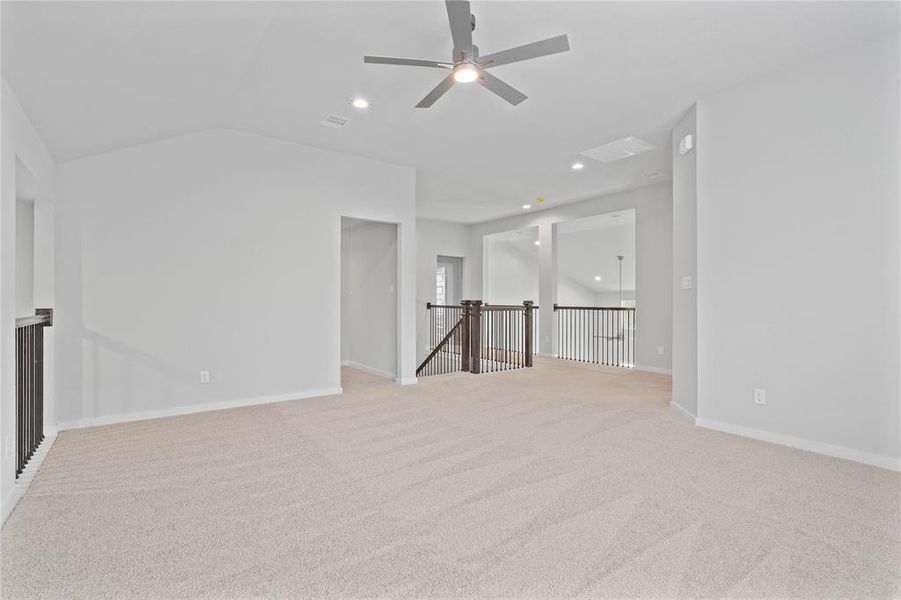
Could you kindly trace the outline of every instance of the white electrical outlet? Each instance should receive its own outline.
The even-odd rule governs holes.
[[[691,290],[693,287],[693,278],[690,276],[682,276],[681,286],[683,290]]]
[[[767,405],[766,394],[766,389],[756,388],[754,391],[754,403],[760,405]]]
[[[200,371],[200,383],[203,384],[209,384],[210,382],[210,371],[208,370],[204,370]]]
[[[665,350],[664,346],[658,346],[657,350],[657,354],[660,355],[664,355],[665,351]]]

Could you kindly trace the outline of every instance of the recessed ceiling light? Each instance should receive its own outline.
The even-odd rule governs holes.
[[[579,170],[583,169],[584,165],[584,164],[580,162],[576,162],[574,163],[573,163],[571,168],[574,170]]]
[[[601,276],[596,276],[593,278],[597,281],[601,281],[602,280]]]
[[[369,107],[369,103],[366,99],[361,97],[357,97],[352,101],[352,105],[356,108],[360,109],[364,109]]]
[[[522,205],[522,209],[527,210],[531,208],[531,205],[527,204],[523,204],[525,205]]]
[[[540,242],[539,240],[535,240],[534,243],[535,246],[540,246]]]

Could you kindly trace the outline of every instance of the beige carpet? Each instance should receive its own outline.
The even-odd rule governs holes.
[[[883,470],[692,427],[667,407],[670,379],[659,375],[555,361],[541,361],[535,369],[481,376],[462,374],[424,379],[421,385],[401,388],[362,374],[348,373],[345,395],[61,433],[34,483],[2,531],[2,592],[4,598],[356,598],[360,597],[659,598],[887,598],[901,595],[901,476]]]

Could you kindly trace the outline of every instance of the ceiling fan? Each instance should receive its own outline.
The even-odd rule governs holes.
[[[570,49],[567,36],[563,35],[479,57],[478,47],[473,44],[472,33],[476,26],[475,17],[471,12],[469,0],[445,0],[453,42],[452,62],[375,56],[364,56],[364,63],[403,65],[444,69],[452,71],[438,85],[417,104],[417,108],[429,108],[456,83],[467,83],[475,81],[513,105],[517,105],[526,99],[526,95],[486,71],[494,67],[567,51]]]

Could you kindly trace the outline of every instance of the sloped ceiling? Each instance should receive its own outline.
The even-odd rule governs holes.
[[[441,78],[436,70],[362,64],[363,53],[448,59],[451,45],[443,2],[2,2],[3,73],[56,159],[64,161],[212,127],[234,128],[418,168],[419,216],[469,223],[512,214],[525,202],[544,195],[548,206],[649,183],[642,175],[650,171],[671,172],[667,142],[671,123],[698,98],[748,79],[878,36],[897,26],[897,2],[499,2],[473,0],[478,25],[473,37],[484,54],[567,32],[572,52],[497,68],[494,73],[530,97],[515,108],[475,85],[458,86],[427,111],[412,108]],[[580,173],[569,169],[581,151],[632,134],[656,144],[656,151],[606,165],[588,160]],[[330,112],[353,119],[344,129],[325,128],[318,124]],[[349,101],[359,93],[372,102],[368,111],[353,110]]]

